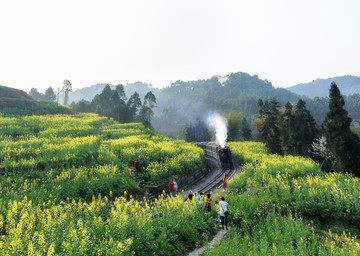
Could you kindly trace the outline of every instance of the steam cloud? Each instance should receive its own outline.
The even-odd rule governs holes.
[[[207,122],[209,125],[210,126],[214,128],[216,132],[216,139],[217,143],[219,143],[221,147],[225,147],[226,142],[227,138],[227,120],[223,117],[215,112],[208,117]]]

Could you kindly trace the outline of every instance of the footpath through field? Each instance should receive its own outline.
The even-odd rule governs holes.
[[[189,192],[197,193],[204,192],[205,194],[208,192],[213,192],[217,188],[222,188],[222,177],[225,172],[229,178],[230,178],[237,173],[241,171],[241,166],[240,168],[236,163],[234,171],[224,171],[221,166],[218,160],[207,156],[207,161],[210,161],[211,166],[212,165],[217,167],[210,173],[200,180],[195,184],[186,189],[183,193],[184,198],[188,197]],[[220,243],[222,239],[229,230],[220,230],[209,243],[202,247],[197,249],[187,255],[190,256],[198,256],[202,254],[207,248],[212,248]],[[248,189],[244,194],[249,192]]]

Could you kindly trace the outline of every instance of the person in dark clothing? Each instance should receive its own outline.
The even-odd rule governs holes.
[[[211,195],[209,192],[206,196],[205,201],[205,207],[209,213],[211,210],[211,202],[212,200]]]
[[[134,163],[134,169],[136,178],[138,178],[138,174],[140,170],[140,164],[138,159],[136,159]]]
[[[191,191],[190,190],[188,197],[189,201],[190,199],[191,201],[194,196],[194,193]]]
[[[143,188],[145,184],[145,180],[143,178],[139,183],[139,187],[142,188]]]

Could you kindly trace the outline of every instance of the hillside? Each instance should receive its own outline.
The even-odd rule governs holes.
[[[356,93],[360,95],[360,77],[356,76],[346,75],[347,76],[342,76],[325,79],[317,79],[311,82],[307,83],[303,83],[285,88],[290,91],[297,94],[306,96],[311,98],[318,97],[323,97],[328,96],[331,82],[335,82],[343,95],[351,95]]]
[[[27,93],[21,90],[16,89],[3,86],[0,86],[0,113],[6,115],[32,115],[55,114],[68,114],[73,113],[69,107],[60,105],[54,102],[44,101],[36,101],[31,98]]]
[[[195,122],[197,118],[204,120],[210,112],[215,111],[225,113],[233,110],[242,113],[246,118],[251,119],[255,117],[258,113],[257,102],[259,98],[266,99],[277,98],[281,105],[289,101],[293,103],[297,102],[300,97],[294,93],[282,88],[274,88],[270,82],[261,79],[256,75],[252,76],[246,73],[240,72],[236,72],[224,77],[214,76],[209,79],[185,82],[180,80],[174,83],[169,87],[162,89],[157,99],[158,107],[155,112],[154,126],[160,132],[169,136],[174,136],[185,128],[190,122]]]
[[[321,172],[319,165],[310,159],[292,155],[283,156],[268,154],[264,144],[257,142],[233,142],[228,144],[232,151],[232,156],[242,167],[242,171],[227,180],[228,188],[211,191],[211,208],[204,208],[204,199],[192,199],[184,201],[186,194],[180,193],[176,196],[166,195],[167,191],[152,202],[143,197],[158,183],[168,188],[168,179],[186,176],[196,180],[193,171],[203,166],[204,154],[202,149],[184,141],[174,140],[157,134],[138,123],[118,124],[113,120],[93,114],[73,115],[56,115],[16,117],[0,117],[0,196],[0,214],[2,238],[0,242],[0,255],[160,255],[187,255],[197,247],[206,245],[208,240],[221,230],[222,225],[217,224],[220,196],[225,196],[230,215],[227,221],[221,218],[229,228],[221,243],[213,248],[206,249],[203,256],[222,255],[360,255],[359,227],[360,213],[360,180],[350,174]],[[132,171],[133,161],[138,157],[140,161],[140,178],[145,178],[145,186],[140,188]]]
[[[193,144],[177,141],[155,134],[139,123],[119,124],[111,119],[93,114],[80,114],[78,115],[57,115],[14,117],[0,117],[0,214],[2,239],[0,243],[0,255],[181,255],[203,241],[206,236],[215,232],[213,222],[209,220],[209,213],[203,209],[194,212],[195,201],[184,204],[183,196],[173,197],[160,196],[156,202],[147,201],[144,197],[144,189],[139,187],[131,169],[136,158],[140,161],[139,177],[145,179],[146,185],[165,184],[172,178],[188,174],[201,167],[204,160],[204,151]],[[135,197],[143,201],[134,200]]]
[[[0,85],[0,98],[9,98],[26,99],[31,99],[31,97],[25,92],[24,91],[12,88]]]

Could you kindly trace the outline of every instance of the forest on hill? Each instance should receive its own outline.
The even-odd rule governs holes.
[[[302,95],[311,98],[320,97],[324,97],[328,96],[329,91],[331,82],[335,82],[339,87],[342,93],[347,96],[354,94],[360,94],[360,76],[355,76],[347,75],[345,76],[340,76],[331,78],[323,79],[317,79],[311,82],[307,83],[303,83],[292,86],[285,88],[290,91],[299,95]]]
[[[284,106],[288,102],[294,104],[300,99],[304,100],[307,107],[319,125],[324,121],[328,106],[329,100],[328,95],[331,81],[325,81],[327,88],[327,93],[325,97],[318,97],[312,98],[300,95],[290,91],[289,88],[274,88],[270,82],[261,79],[256,75],[252,76],[243,72],[236,72],[226,76],[214,76],[208,79],[192,81],[177,81],[167,87],[161,89],[155,88],[150,84],[139,82],[123,85],[126,100],[136,92],[141,100],[150,90],[155,97],[157,102],[156,106],[153,110],[152,126],[159,132],[165,135],[175,138],[185,138],[185,132],[188,127],[194,125],[199,122],[205,122],[207,116],[213,112],[217,112],[226,115],[233,111],[240,114],[250,123],[257,118],[259,109],[257,103],[259,99],[266,100],[277,99],[280,106]],[[88,106],[87,112],[95,112],[97,106],[90,104],[96,95],[100,95],[106,84],[98,84],[93,86],[74,91],[69,91],[69,103],[73,101],[72,106],[86,112],[83,106]],[[360,94],[352,94],[344,97],[346,103],[345,108],[349,113],[350,117],[354,119],[360,119]],[[351,77],[347,80],[346,85],[351,84],[355,86],[356,79],[350,79]],[[116,86],[108,84],[112,90],[115,90]],[[60,102],[63,98],[64,93],[60,93]],[[343,87],[340,81],[339,88]]]

